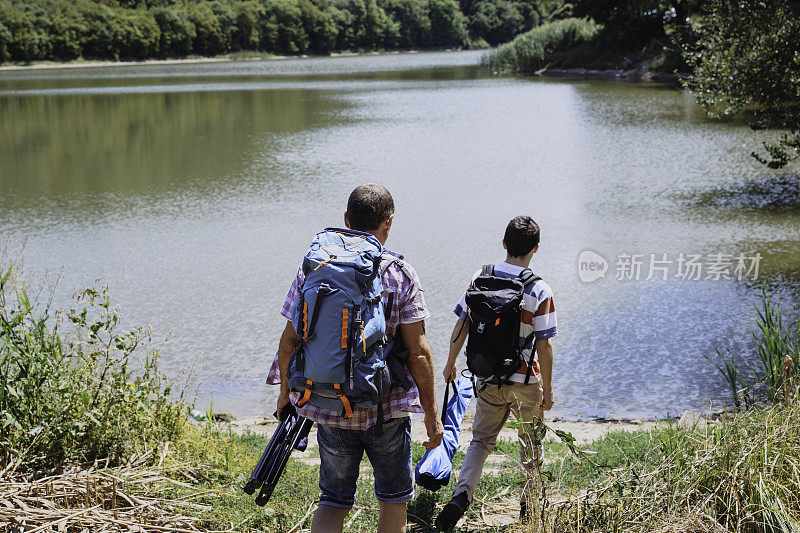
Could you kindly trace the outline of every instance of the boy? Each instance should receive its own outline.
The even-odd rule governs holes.
[[[533,333],[536,356],[530,369],[527,365],[531,355],[530,345],[522,351],[518,370],[499,385],[478,382],[476,388],[477,404],[473,427],[473,436],[461,468],[459,479],[452,498],[436,519],[436,528],[447,531],[453,528],[471,503],[485,460],[494,448],[498,435],[511,412],[519,422],[531,422],[542,419],[543,411],[549,410],[553,404],[552,374],[553,360],[553,346],[551,340],[556,334],[556,315],[550,287],[538,277],[524,289],[519,337],[523,340]],[[509,222],[502,244],[507,251],[506,261],[493,267],[493,277],[515,278],[527,270],[532,258],[539,248],[540,228],[529,216],[519,216]],[[519,429],[521,467],[527,480],[521,494],[521,521],[527,517],[527,500],[532,487],[533,475],[541,459],[541,449],[532,443],[529,426]],[[452,336],[449,358],[443,372],[444,379],[448,382],[458,377],[455,361],[469,335],[469,310],[466,304],[467,298],[463,297],[453,311],[458,317]],[[473,277],[473,282],[480,274],[479,270]]]

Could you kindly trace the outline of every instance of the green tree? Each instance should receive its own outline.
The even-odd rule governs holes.
[[[88,2],[83,11],[86,27],[83,45],[83,57],[104,59],[119,57],[115,44],[114,36],[119,30],[114,10],[109,6],[92,2]]]
[[[459,8],[459,4],[454,0],[430,0],[429,5],[430,10],[429,15],[431,22],[432,46],[441,47],[459,47],[466,44],[466,18]]]
[[[303,27],[303,14],[296,0],[264,0],[264,6],[267,12],[267,18],[273,22],[275,28],[268,28],[274,35],[274,45],[271,50],[283,53],[303,53],[307,50],[309,45],[308,36]]]
[[[232,37],[231,48],[241,50],[255,50],[259,49],[260,44],[259,20],[266,16],[264,8],[257,2],[253,0],[245,0],[234,5],[234,9],[236,13],[236,29]]]
[[[519,33],[526,30],[525,23],[525,18],[520,12],[516,4],[506,0],[486,1],[479,3],[476,11],[470,19],[469,24],[470,35],[472,39],[482,38],[490,44],[495,45],[509,41]]]
[[[155,55],[159,52],[160,34],[160,29],[150,12],[143,10],[125,10],[117,14],[117,30],[114,35],[114,43],[117,57],[128,59],[144,59]]]
[[[695,68],[695,77],[687,84],[711,116],[723,116],[743,112],[747,114],[754,129],[778,128],[790,131],[776,143],[763,143],[766,154],[752,153],[756,159],[772,168],[781,168],[800,155],[800,37],[800,3],[795,0],[776,0],[769,2],[758,0],[712,0],[701,26],[697,29],[697,43],[688,53],[689,61]]]
[[[164,57],[179,57],[187,55],[191,53],[193,49],[193,43],[196,36],[195,26],[189,19],[187,13],[183,10],[170,7],[158,7],[153,10],[153,16],[155,21],[160,29],[159,56]]]
[[[18,61],[28,62],[49,57],[50,49],[50,41],[46,26],[42,22],[43,11],[39,6],[25,3],[12,3],[6,0],[1,0],[0,5],[0,20],[13,37],[6,47],[11,59]]]
[[[10,54],[8,50],[8,46],[12,41],[13,37],[10,31],[6,26],[0,23],[0,63],[8,61],[10,58]]]
[[[228,47],[228,42],[226,38],[225,31],[222,26],[219,19],[208,3],[191,3],[187,5],[187,12],[189,19],[195,26],[196,36],[194,40],[194,52],[204,55],[213,55],[220,54],[226,51]]]
[[[302,14],[303,28],[308,37],[309,48],[313,53],[324,54],[329,52],[335,48],[338,34],[338,28],[335,21],[329,12],[323,11],[310,0],[299,0],[299,4]]]
[[[384,5],[386,12],[399,25],[398,47],[406,49],[430,47],[431,35],[431,23],[428,13],[428,0],[387,0]]]

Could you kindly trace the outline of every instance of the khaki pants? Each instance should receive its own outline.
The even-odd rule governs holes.
[[[471,503],[474,491],[479,481],[486,458],[494,449],[498,435],[506,423],[511,412],[519,422],[532,422],[537,419],[543,419],[540,407],[543,392],[537,382],[533,381],[527,385],[520,383],[503,384],[499,389],[496,385],[489,385],[482,391],[477,394],[477,407],[472,429],[473,435],[460,471],[459,480],[453,495],[465,491]],[[537,489],[532,484],[539,478],[538,466],[542,458],[541,446],[535,446],[532,439],[532,426],[523,424],[518,431],[518,438],[520,445],[520,457],[522,473],[526,481],[522,491],[520,501],[527,501],[529,491]]]

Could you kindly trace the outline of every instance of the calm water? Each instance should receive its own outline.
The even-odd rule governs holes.
[[[500,241],[506,221],[516,214],[530,213],[542,226],[542,244],[532,266],[554,289],[561,331],[556,343],[556,415],[570,417],[664,416],[728,397],[719,375],[700,354],[728,345],[751,362],[750,319],[760,283],[678,279],[673,263],[667,280],[647,279],[650,255],[762,253],[761,274],[790,299],[795,293],[800,219],[798,211],[760,211],[696,201],[702,194],[772,176],[747,156],[757,137],[744,126],[707,122],[687,94],[653,85],[491,77],[477,68],[480,52],[368,57],[0,72],[0,238],[25,241],[24,266],[29,273],[61,273],[54,295],[57,305],[68,305],[73,291],[102,276],[130,324],[153,324],[159,334],[175,331],[162,353],[168,372],[193,367],[202,383],[201,402],[241,417],[272,413],[276,390],[262,384],[284,323],[278,312],[295,269],[312,235],[323,226],[340,224],[348,193],[357,184],[373,180],[389,187],[398,207],[389,247],[404,252],[420,274],[433,317],[427,326],[440,373],[453,320],[451,311],[472,272],[482,264],[502,260]],[[578,255],[588,249],[609,261],[607,277],[587,284],[578,277]],[[640,281],[615,280],[618,254],[644,254]]]

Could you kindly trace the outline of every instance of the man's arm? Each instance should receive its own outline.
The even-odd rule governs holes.
[[[467,338],[469,330],[464,320],[459,318],[456,322],[452,333],[448,360],[443,371],[443,376],[446,382],[454,381],[457,377],[457,368],[455,363],[460,352]]]
[[[443,428],[436,405],[434,386],[434,377],[432,355],[425,336],[424,321],[419,321],[408,324],[400,324],[400,331],[404,342],[409,351],[407,365],[419,390],[421,406],[425,414],[425,423],[428,439],[423,445],[427,449],[433,449],[440,445],[443,435]]]
[[[550,410],[554,403],[552,383],[552,377],[554,353],[553,345],[550,338],[536,341],[535,345],[538,357],[543,383],[543,395],[541,407],[545,411]]]
[[[280,420],[282,410],[290,401],[289,395],[288,374],[289,361],[299,341],[291,321],[287,321],[286,326],[281,336],[278,351],[281,385],[280,394],[277,404],[277,415]]]

